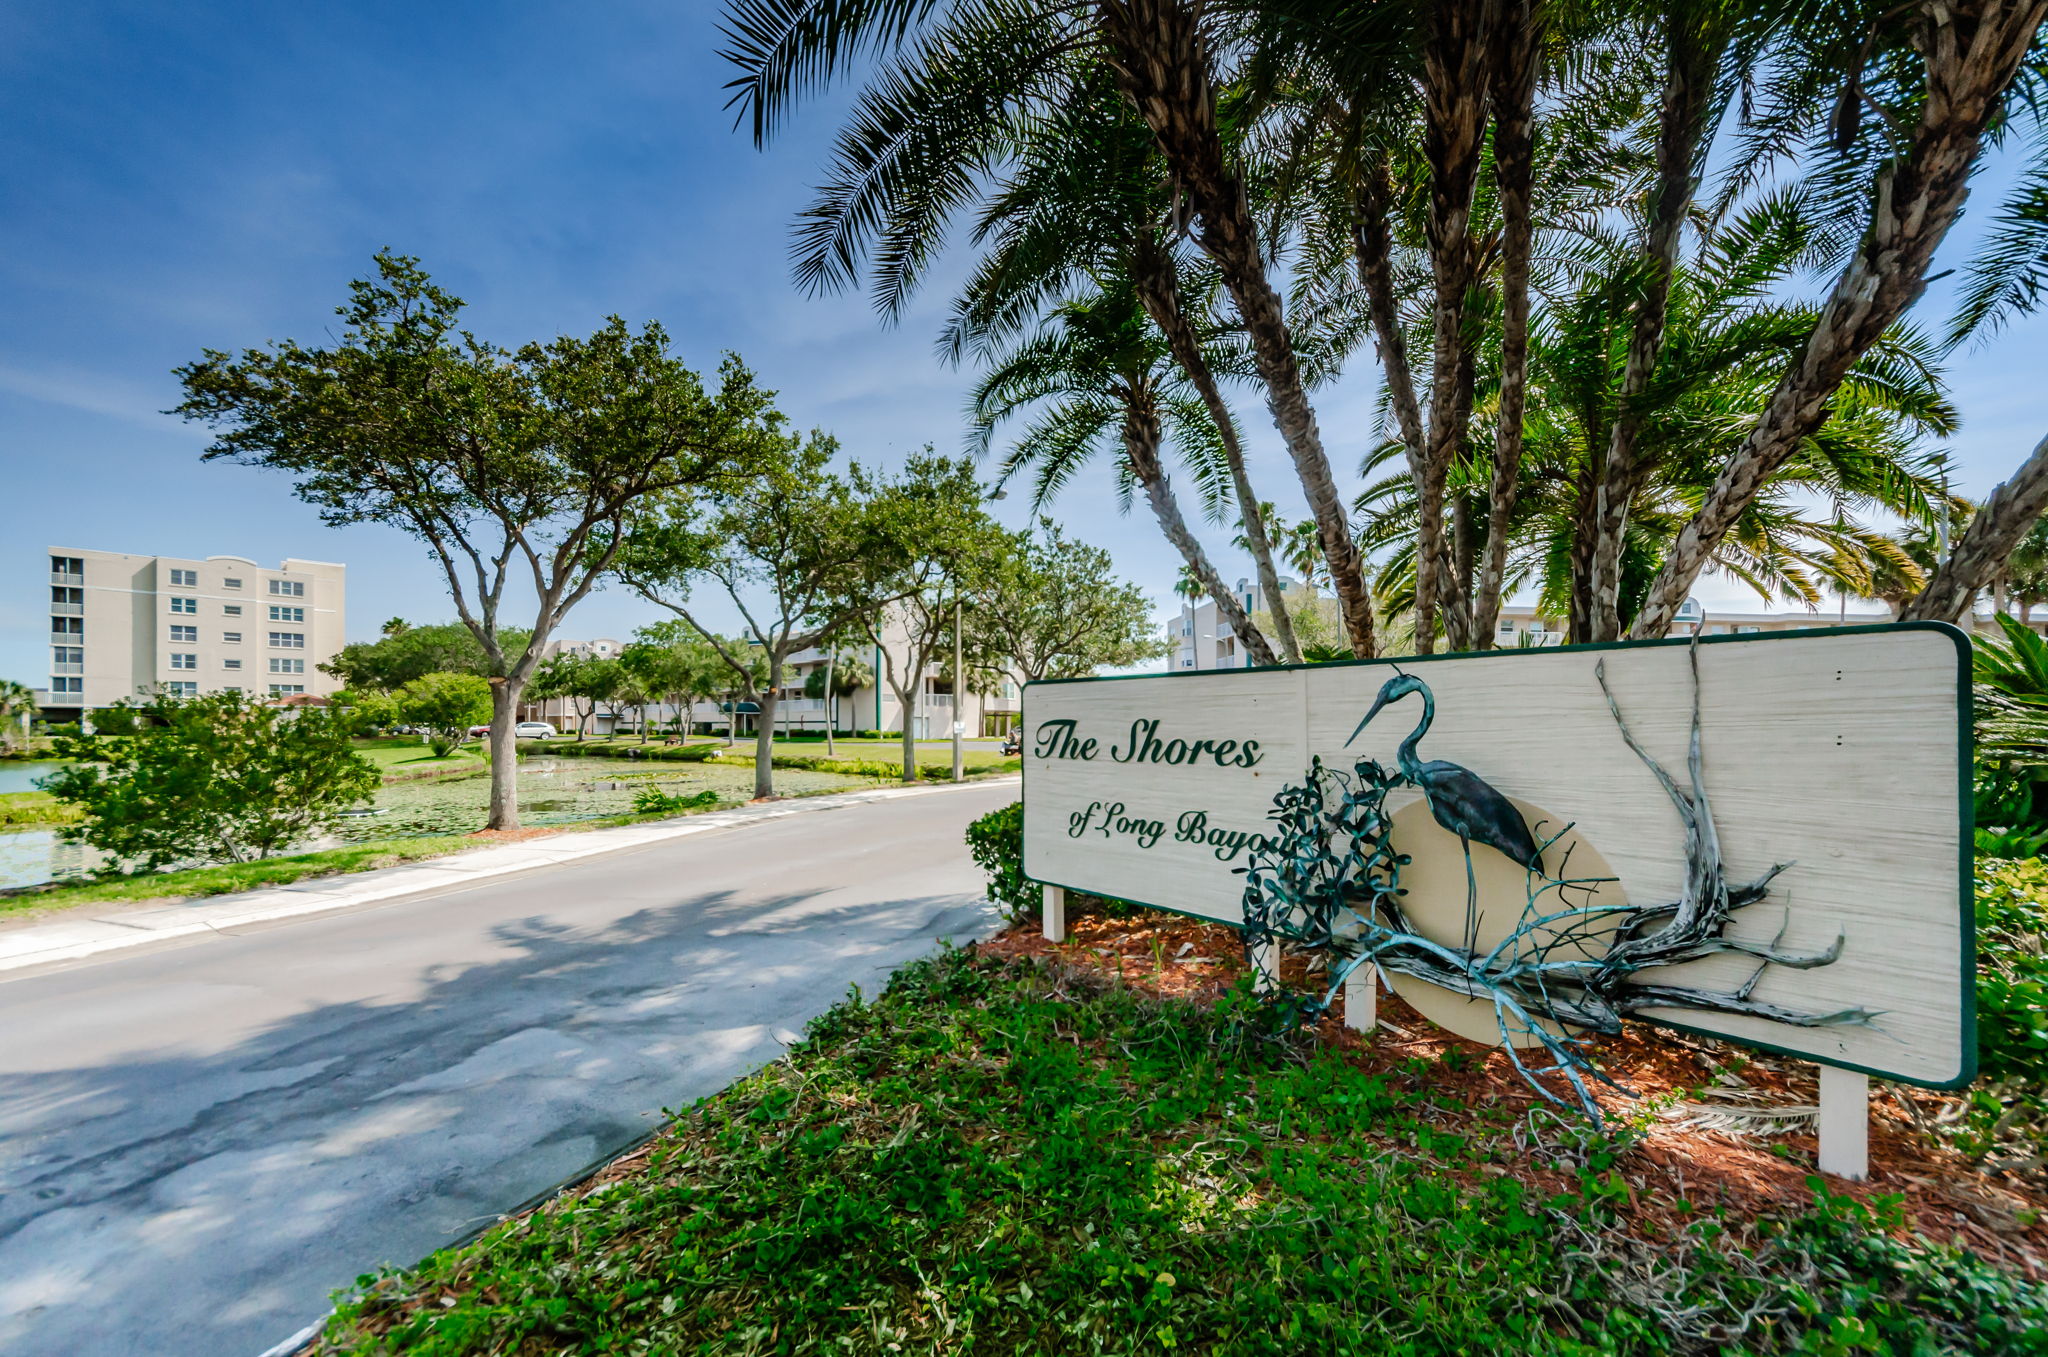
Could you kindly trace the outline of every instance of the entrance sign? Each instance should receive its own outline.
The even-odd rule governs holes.
[[[1296,899],[1303,805],[1360,807],[1353,842],[1327,845],[1329,864],[1349,853],[1357,880],[1379,880],[1384,895],[1353,894],[1378,937],[1400,934],[1408,964],[1383,965],[1419,1010],[1455,1032],[1525,1046],[1562,1026],[1597,1031],[1609,1015],[1634,1016],[1828,1064],[1934,1087],[1960,1087],[1975,1075],[1968,640],[1951,627],[1906,624],[1231,671],[1029,683],[1024,690],[1025,875],[1041,882],[1245,926],[1247,881],[1265,905]],[[1516,1025],[1496,1018],[1500,997],[1464,977],[1512,975],[1521,995],[1564,977],[1572,993]],[[1459,959],[1439,973],[1429,955]]]

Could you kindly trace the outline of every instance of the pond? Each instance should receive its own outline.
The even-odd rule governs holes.
[[[541,826],[574,823],[630,812],[634,795],[649,785],[671,794],[689,795],[707,789],[717,791],[726,804],[737,804],[752,796],[752,768],[706,764],[669,765],[657,771],[622,764],[617,771],[594,759],[537,759],[521,764],[518,781],[522,823]],[[489,785],[487,770],[385,785],[370,805],[344,819],[334,832],[301,846],[301,851],[371,840],[465,833],[482,828],[488,813]],[[80,846],[61,843],[53,830],[32,828],[0,834],[0,889],[87,874],[97,865],[96,856]],[[774,774],[779,794],[862,788],[875,785],[867,780],[826,773],[779,769]]]
[[[59,761],[39,760],[0,760],[0,793],[10,793],[36,790],[35,781],[62,766]]]

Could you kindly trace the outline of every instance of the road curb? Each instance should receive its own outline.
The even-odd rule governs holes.
[[[304,883],[96,917],[74,910],[71,917],[0,933],[0,981],[92,959],[102,955],[371,906],[388,904],[682,839],[802,815],[909,797],[937,795],[1017,781],[1009,776],[959,783],[922,784],[798,798],[661,822],[597,830],[464,851],[454,855],[365,872],[307,879]]]

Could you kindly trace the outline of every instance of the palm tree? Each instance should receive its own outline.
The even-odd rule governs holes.
[[[1099,76],[1090,95],[1038,126],[1021,150],[1001,192],[993,197],[977,225],[976,237],[986,251],[963,289],[939,343],[942,355],[957,362],[970,352],[986,357],[1026,329],[1068,290],[1108,273],[1131,278],[1138,298],[1185,378],[1209,413],[1229,471],[1244,545],[1274,616],[1279,652],[1290,661],[1299,659],[1259,501],[1252,487],[1234,415],[1223,395],[1213,349],[1228,332],[1212,320],[1213,268],[1186,269],[1171,234],[1172,194],[1149,133],[1132,119],[1111,81]]]
[[[1634,456],[1645,473],[1631,483],[1613,592],[1622,619],[1633,612],[1720,469],[1749,434],[1775,380],[1778,356],[1811,328],[1810,312],[1776,300],[1776,291],[1805,255],[1807,230],[1793,203],[1773,199],[1737,216],[1673,271],[1657,364],[1634,401]],[[1769,597],[1816,606],[1825,588],[1866,595],[1923,578],[1905,548],[1860,521],[1873,512],[1931,524],[1945,496],[1938,457],[1919,448],[1920,436],[1952,431],[1956,417],[1933,380],[1933,348],[1923,336],[1897,329],[1868,351],[1829,403],[1829,418],[1751,501],[1712,552],[1711,566]],[[1536,583],[1545,609],[1568,616],[1572,641],[1593,639],[1599,593],[1587,554],[1620,386],[1634,342],[1629,312],[1634,264],[1623,255],[1604,272],[1583,274],[1576,295],[1558,298],[1532,348],[1530,408],[1522,486],[1508,524],[1507,585]],[[1411,478],[1384,472],[1400,449],[1389,443],[1368,457],[1362,471],[1373,481],[1358,500],[1364,549],[1386,554],[1377,585],[1387,608],[1412,608],[1416,509]],[[1469,464],[1454,470],[1449,495],[1477,500],[1488,492],[1486,471]]]
[[[25,740],[28,726],[37,710],[33,692],[28,686],[12,680],[0,680],[0,745],[12,746],[18,736]]]
[[[1269,277],[1260,228],[1216,110],[1227,73],[1217,70],[1216,54],[1231,48],[1227,14],[1184,0],[1107,0],[1081,5],[974,0],[952,6],[822,5],[812,0],[735,0],[726,13],[727,55],[740,69],[734,96],[759,143],[772,135],[799,97],[882,54],[890,59],[856,99],[827,182],[797,230],[797,279],[816,289],[850,286],[871,258],[875,301],[886,316],[896,314],[934,256],[955,213],[1001,178],[1008,162],[1066,110],[1086,104],[1106,73],[1149,132],[1171,176],[1180,224],[1212,262],[1245,327],[1259,380],[1313,512],[1356,654],[1372,654],[1372,616],[1359,559],[1324,447],[1280,293]],[[1073,148],[1086,165],[1094,148]]]
[[[985,452],[1001,423],[1031,407],[1041,408],[999,465],[1003,481],[1027,467],[1035,469],[1033,508],[1043,507],[1089,457],[1114,441],[1124,456],[1119,478],[1125,507],[1134,487],[1142,489],[1160,527],[1258,666],[1278,662],[1265,638],[1252,623],[1237,595],[1225,585],[1184,520],[1161,461],[1161,446],[1171,434],[1194,469],[1198,487],[1212,504],[1222,495],[1227,474],[1208,413],[1201,401],[1176,388],[1166,343],[1146,318],[1127,279],[1109,279],[1101,290],[1060,304],[1042,327],[999,353],[973,393],[971,411],[977,447]]]

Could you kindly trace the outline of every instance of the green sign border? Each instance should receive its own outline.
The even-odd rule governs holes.
[[[1974,841],[1972,643],[1965,632],[1944,622],[1910,621],[1904,622],[1697,637],[1700,645],[1769,643],[1774,641],[1917,631],[1935,632],[1950,639],[1957,653],[1957,812],[1960,831],[1957,867],[1961,949],[1961,1069],[1953,1079],[1937,1082],[1764,1043],[1747,1041],[1666,1019],[1640,1019],[1666,1028],[1784,1056],[1938,1090],[1963,1089],[1975,1080],[1978,1064],[1974,890]],[[1023,686],[1025,696],[1034,687],[1111,683],[1133,680],[1187,679],[1340,667],[1407,667],[1453,659],[1505,661],[1568,652],[1593,652],[1693,645],[1692,636],[1661,639],[1397,657],[1224,670],[1172,670],[1160,673],[1030,681]],[[1134,904],[1229,927],[1241,925],[1148,900],[1131,900]],[[1026,874],[1026,880],[1091,895],[1091,889]],[[1021,766],[1024,814],[1030,815],[1028,751]]]

